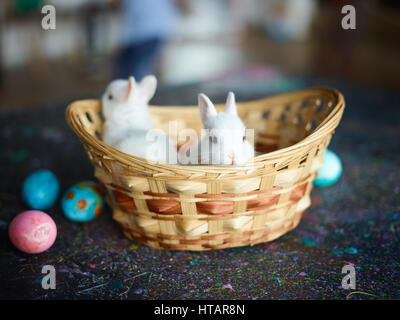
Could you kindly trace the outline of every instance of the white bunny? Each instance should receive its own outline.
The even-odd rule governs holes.
[[[207,96],[203,94],[199,94],[198,99],[198,104],[202,123],[207,132],[200,140],[194,143],[187,143],[180,148],[178,155],[179,162],[182,164],[193,164],[236,165],[242,165],[254,156],[254,148],[246,138],[246,128],[239,116],[238,117],[237,108],[233,92],[229,92],[226,103],[226,108],[224,112],[217,112],[213,104]]]
[[[103,133],[102,137],[104,142],[114,147],[124,139],[125,139],[129,131],[136,130],[148,130],[153,128],[149,115],[148,103],[155,93],[157,82],[156,78],[152,75],[146,77],[138,84],[132,76],[127,80],[118,79],[111,82],[102,97],[102,108],[105,119],[103,126]]]
[[[148,103],[155,93],[157,81],[153,74],[143,78],[138,84],[132,76],[128,81],[120,79],[111,82],[102,97],[102,102],[103,112],[105,120],[103,126],[103,141],[108,144],[123,152],[155,161],[176,163],[177,153],[175,145],[171,142],[167,135],[160,130],[154,128],[150,118]]]

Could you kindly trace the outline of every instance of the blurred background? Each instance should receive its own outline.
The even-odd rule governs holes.
[[[233,87],[247,80],[247,85],[261,93],[269,85],[278,91],[289,90],[293,87],[289,77],[326,77],[343,80],[357,85],[384,88],[398,91],[400,87],[398,79],[400,73],[399,52],[400,8],[399,1],[379,0],[346,1],[334,0],[167,0],[67,0],[1,0],[0,5],[0,113],[22,108],[32,108],[46,104],[83,98],[98,97],[111,79],[133,75],[138,79],[149,73],[157,74],[161,90],[198,83],[208,83],[208,91],[216,90],[215,86],[222,82]],[[342,17],[341,8],[350,3],[356,8],[356,30],[344,30],[341,25]],[[41,24],[44,15],[40,11],[45,4],[52,4],[56,10],[56,30],[43,30]],[[189,102],[194,104],[196,99],[194,94]],[[264,86],[258,87],[261,80]],[[169,105],[175,101],[166,101]]]

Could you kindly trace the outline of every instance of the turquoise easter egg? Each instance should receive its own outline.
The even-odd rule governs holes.
[[[333,152],[327,149],[323,156],[324,163],[318,170],[318,175],[314,181],[314,185],[318,187],[325,187],[333,185],[340,178],[342,171],[342,164],[340,158]]]
[[[48,170],[42,170],[33,171],[24,181],[22,187],[22,198],[30,208],[38,210],[44,210],[50,208],[56,201],[60,191],[60,187],[58,179],[55,174]]]
[[[91,181],[84,181],[74,185],[67,190],[64,194],[61,200],[61,205],[65,216],[69,219],[76,222],[87,222],[92,220],[101,213],[102,209],[104,205],[104,201],[103,197],[101,193],[97,187],[95,182]]]

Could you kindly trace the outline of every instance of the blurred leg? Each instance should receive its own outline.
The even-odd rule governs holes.
[[[138,80],[142,79],[146,75],[154,72],[155,67],[159,52],[163,42],[161,39],[155,38],[144,42],[132,44],[127,47],[122,48],[115,61],[114,78],[128,78],[131,74]]]

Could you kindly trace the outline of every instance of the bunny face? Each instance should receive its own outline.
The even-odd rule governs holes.
[[[141,82],[137,83],[133,77],[131,77],[127,80],[120,79],[112,81],[106,89],[106,90],[102,97],[103,112],[106,119],[119,118],[126,116],[130,112],[140,111],[139,108],[147,108],[148,103],[155,93],[157,82],[154,76],[150,75],[145,77]]]
[[[206,136],[201,139],[199,159],[200,164],[229,165],[239,165],[244,163],[254,156],[254,148],[246,139],[246,128],[242,121],[237,114],[237,107],[235,101],[234,95],[231,91],[227,96],[226,109],[224,112],[217,113],[215,107],[206,95],[200,94],[198,99],[199,105],[199,109],[202,122],[207,132]]]
[[[138,84],[132,76],[127,80],[118,79],[110,83],[102,97],[102,109],[105,120],[103,126],[102,138],[104,142],[114,147],[129,135],[132,130],[150,130],[153,126],[150,119],[148,104],[155,92],[157,82],[155,76],[147,76]]]

